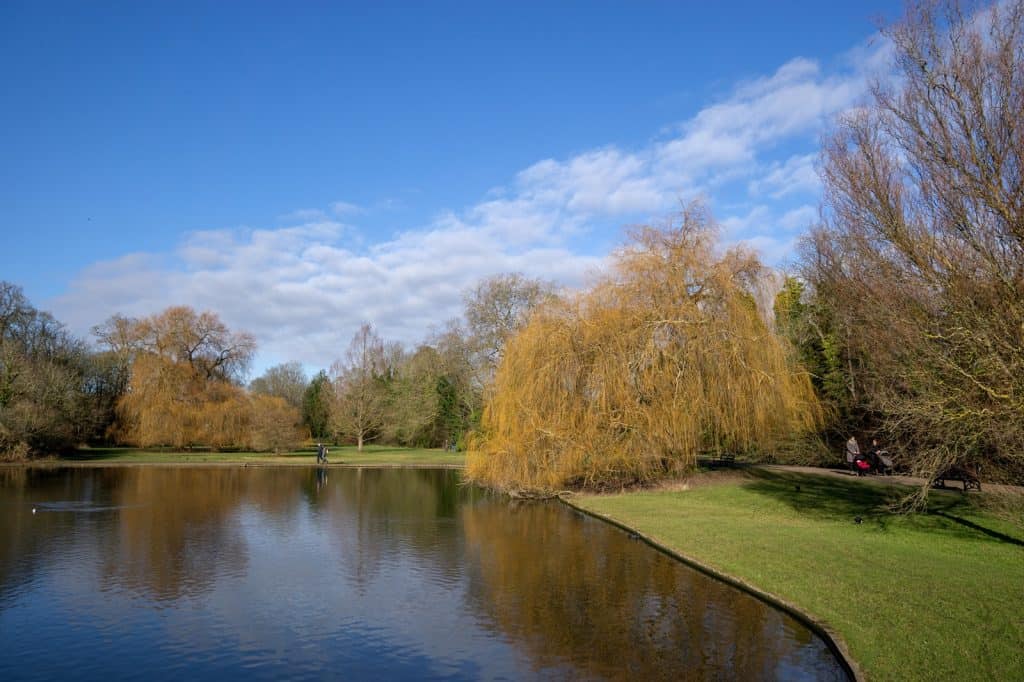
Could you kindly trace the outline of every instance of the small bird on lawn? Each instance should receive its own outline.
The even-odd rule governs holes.
[[[854,522],[857,524],[861,524],[863,520],[862,517],[858,516],[856,518],[855,516]]]

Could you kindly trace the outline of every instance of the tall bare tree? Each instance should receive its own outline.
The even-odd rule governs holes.
[[[1024,1],[1009,0],[972,14],[953,2],[912,4],[904,20],[885,31],[893,44],[897,79],[874,86],[869,104],[844,118],[823,149],[826,204],[824,225],[807,238],[802,271],[840,344],[850,399],[903,446],[904,460],[926,479],[951,466],[981,466],[991,478],[1024,479],[1024,113]]]
[[[353,337],[343,359],[336,361],[331,368],[334,396],[332,418],[335,431],[341,436],[355,438],[358,450],[362,451],[364,443],[377,437],[385,423],[388,410],[388,393],[385,381],[386,364],[385,359],[385,345],[370,323],[364,323]]]
[[[464,296],[465,314],[470,341],[479,363],[488,379],[500,362],[506,343],[511,336],[526,324],[531,310],[554,294],[554,285],[544,281],[530,278],[518,273],[505,273],[482,280]]]

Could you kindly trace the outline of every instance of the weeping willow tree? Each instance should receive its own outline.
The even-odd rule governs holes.
[[[738,247],[716,255],[716,226],[702,205],[692,205],[667,229],[641,228],[634,232],[630,243],[614,255],[612,272],[588,291],[547,305],[533,315],[528,325],[509,342],[484,412],[481,427],[472,439],[466,467],[470,479],[505,490],[550,493],[567,486],[593,487],[647,481],[691,469],[701,452],[765,453],[819,425],[821,412],[808,377],[797,367],[790,349],[768,328],[756,306],[754,292],[766,273],[756,257]]]

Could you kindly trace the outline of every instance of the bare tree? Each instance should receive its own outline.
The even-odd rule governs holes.
[[[498,275],[483,280],[464,296],[466,321],[471,342],[479,363],[488,377],[500,362],[506,343],[511,336],[525,325],[531,310],[554,294],[554,285],[541,280],[528,278],[518,272]]]
[[[1012,0],[968,16],[956,3],[914,3],[903,21],[885,31],[894,46],[897,80],[874,86],[869,104],[844,118],[824,148],[825,222],[806,241],[802,272],[831,321],[833,338],[841,344],[850,397],[904,447],[905,460],[927,479],[952,466],[984,466],[987,477],[1020,480],[1024,477],[1024,89],[1024,1]]]
[[[301,408],[308,382],[300,362],[290,362],[269,368],[259,377],[250,382],[249,389],[254,393],[282,398],[292,407]]]
[[[102,323],[93,327],[92,332],[100,346],[116,356],[124,359],[126,363],[133,357],[134,353],[141,349],[141,340],[138,334],[138,320],[119,314],[115,314]]]
[[[0,280],[0,458],[19,459],[30,455],[51,452],[76,445],[86,433],[91,416],[86,387],[91,378],[88,369],[88,356],[83,343],[69,334],[61,323],[48,313],[35,309],[25,297],[20,287]]]
[[[334,396],[332,418],[335,430],[339,435],[355,438],[358,450],[362,451],[365,442],[378,436],[385,422],[388,405],[388,396],[385,381],[385,345],[370,323],[364,323],[354,336],[342,360],[335,361],[331,369]]]
[[[159,314],[136,321],[131,327],[130,342],[137,348],[176,363],[186,363],[192,371],[206,379],[216,379],[238,382],[244,377],[256,347],[254,338],[247,332],[231,332],[215,313],[208,311],[198,313],[188,306],[174,306]]]

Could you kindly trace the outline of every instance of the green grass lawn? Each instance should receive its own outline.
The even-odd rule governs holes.
[[[880,680],[1024,679],[1024,534],[1020,527],[985,514],[973,504],[976,494],[934,493],[928,512],[905,516],[886,513],[886,504],[907,491],[844,478],[771,471],[753,471],[727,482],[675,492],[657,491],[576,498],[575,503],[628,525],[669,548],[784,599],[838,631],[868,678]]]
[[[233,464],[242,463],[315,465],[315,446],[274,456],[268,453],[240,452],[216,452],[201,450],[183,452],[129,448],[84,448],[71,455],[57,458],[55,462],[93,463],[158,464],[181,463],[210,463]],[[462,466],[464,462],[464,453],[453,453],[438,449],[422,449],[367,445],[360,454],[355,447],[329,447],[329,464],[359,465]]]

